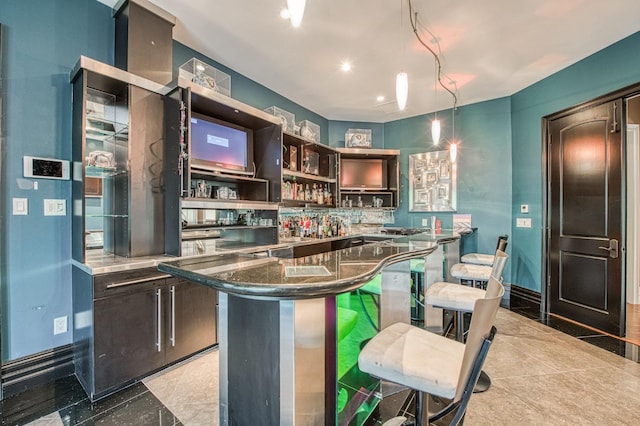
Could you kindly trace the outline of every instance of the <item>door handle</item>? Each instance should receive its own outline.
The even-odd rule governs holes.
[[[161,325],[162,317],[162,308],[161,293],[161,289],[156,289],[156,313],[157,329],[156,342],[157,352],[162,352],[162,345],[161,341],[162,337],[162,329]]]
[[[171,286],[170,290],[171,298],[171,336],[170,338],[171,346],[174,347],[176,342],[175,335],[176,328],[175,321],[175,309],[176,295],[175,297],[176,290],[175,286]]]
[[[619,244],[618,240],[614,239],[610,239],[612,240],[609,240],[609,247],[601,246],[597,247],[600,249],[609,251],[609,257],[612,258],[618,258],[619,254]]]

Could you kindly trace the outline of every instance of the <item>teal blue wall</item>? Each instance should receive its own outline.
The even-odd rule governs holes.
[[[362,122],[340,121],[333,120],[329,122],[329,142],[330,146],[338,148],[345,147],[345,133],[350,129],[370,129],[372,138],[372,148],[380,149],[385,148],[384,131],[385,125],[382,123],[368,123]]]
[[[510,262],[512,269],[511,282],[519,286],[541,292],[542,250],[543,236],[542,221],[543,217],[542,146],[542,118],[548,115],[640,81],[640,33],[636,33],[513,95],[511,101],[513,202],[511,213],[513,218],[510,242],[511,253]],[[520,204],[529,204],[533,225],[531,229],[515,228],[515,218],[525,216],[520,214]]]
[[[66,316],[71,320],[71,185],[69,181],[38,180],[39,190],[21,189],[19,180],[22,176],[22,156],[27,155],[71,159],[71,88],[68,75],[81,54],[112,64],[114,30],[111,9],[93,0],[1,0],[0,21],[4,24],[3,118],[5,134],[2,156],[3,163],[0,195],[3,199],[5,224],[6,269],[2,273],[2,359],[13,359],[72,342],[70,332],[53,336],[53,318]],[[43,217],[43,202],[45,198],[67,199],[67,217]],[[28,198],[29,216],[11,216],[12,197]]]
[[[509,97],[460,107],[455,114],[455,138],[458,142],[457,179],[457,213],[472,214],[472,226],[478,227],[477,240],[477,249],[482,252],[494,252],[498,235],[510,233],[511,205],[511,131],[510,120],[511,106]],[[436,148],[431,141],[430,124],[434,117],[433,114],[426,115],[385,123],[385,148],[397,149],[401,150],[401,202],[395,217],[397,226],[420,227],[424,218],[430,218],[433,213],[409,212],[408,199],[408,156],[412,154],[448,149],[448,144],[452,137],[452,117],[451,110],[438,112],[438,117],[441,122],[441,142]],[[436,217],[441,220],[444,228],[452,228],[452,213],[435,213]],[[506,268],[504,275],[507,282],[511,272]]]

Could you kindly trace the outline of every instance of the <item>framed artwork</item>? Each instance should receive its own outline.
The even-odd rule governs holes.
[[[434,151],[409,155],[409,212],[455,212],[457,208],[457,181],[456,170],[452,165],[450,158],[449,151]]]

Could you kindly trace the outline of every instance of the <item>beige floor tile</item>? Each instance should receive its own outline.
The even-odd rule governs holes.
[[[464,425],[635,425],[640,417],[640,364],[616,355],[502,308],[495,319],[498,332],[488,355],[484,368],[492,380],[492,387],[487,392],[472,395]],[[187,426],[201,426],[218,425],[218,351],[212,350],[146,379],[144,384]],[[40,423],[36,426],[49,426],[49,423]]]

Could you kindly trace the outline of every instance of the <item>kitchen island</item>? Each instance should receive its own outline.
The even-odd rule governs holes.
[[[279,258],[270,252],[225,254],[160,263],[157,268],[163,272],[219,290],[220,424],[338,424],[337,377],[337,342],[340,333],[339,308],[336,303],[336,296],[359,288],[381,274],[380,310],[387,316],[379,321],[380,326],[399,321],[409,322],[410,302],[410,259],[428,257],[443,244],[457,241],[458,235],[425,233],[295,258],[294,253],[278,252]]]

